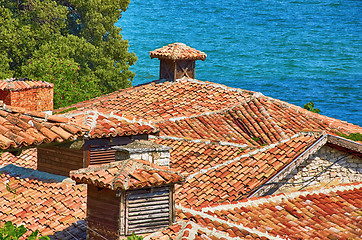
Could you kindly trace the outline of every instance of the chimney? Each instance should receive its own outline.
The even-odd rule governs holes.
[[[149,52],[151,58],[158,58],[160,61],[160,74],[159,79],[165,79],[171,81],[185,77],[195,79],[195,60],[205,60],[207,56],[205,53],[190,47],[182,43],[173,43],[158,49]]]
[[[173,223],[175,216],[174,185],[182,181],[183,177],[165,166],[159,166],[152,164],[147,160],[125,159],[128,154],[132,156],[147,156],[150,160],[150,155],[158,152],[160,144],[156,146],[156,149],[148,144],[143,144],[137,143],[137,145],[122,149],[116,154],[120,161],[99,165],[92,166],[71,172],[72,179],[79,183],[87,183],[87,228],[87,239],[122,239],[122,237],[134,234],[152,233]],[[139,151],[142,146],[146,146],[145,153]],[[165,148],[162,148],[160,154],[164,153]]]
[[[125,160],[130,158],[144,160],[156,165],[163,166],[169,166],[170,162],[170,150],[173,148],[155,143],[154,142],[145,140],[137,140],[127,145],[113,147],[112,149],[116,150],[115,157],[116,161],[120,161]]]
[[[7,105],[18,107],[21,107],[27,110],[34,111],[53,111],[53,84],[41,81],[35,81],[25,78],[12,78],[10,79],[0,80],[0,99]]]

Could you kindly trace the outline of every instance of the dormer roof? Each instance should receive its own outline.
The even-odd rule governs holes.
[[[194,48],[188,46],[182,43],[173,43],[168,45],[149,52],[151,58],[165,59],[174,60],[205,60],[207,56],[207,54]]]
[[[70,173],[72,179],[79,183],[85,183],[92,184],[98,187],[107,188],[114,190],[127,190],[161,186],[173,184],[182,181],[183,177],[167,167],[163,167],[152,164],[150,162],[142,160],[129,159],[127,160],[114,162],[109,164],[104,164],[77,170]]]

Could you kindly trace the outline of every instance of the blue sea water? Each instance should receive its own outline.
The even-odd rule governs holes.
[[[196,78],[254,91],[301,106],[310,101],[325,115],[343,120],[362,126],[362,60],[362,27],[362,0],[239,0],[235,1],[225,0],[131,0],[128,10],[123,15],[117,26],[121,26],[123,37],[129,41],[130,51],[136,53],[139,61],[131,68],[136,74],[133,85],[147,82],[158,79],[159,63],[157,59],[150,60],[148,52],[173,42],[182,42],[208,54],[206,61],[196,61]]]

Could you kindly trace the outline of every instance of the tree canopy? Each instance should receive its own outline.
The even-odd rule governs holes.
[[[54,83],[54,108],[61,107],[130,86],[134,75],[129,69],[130,65],[134,64],[136,60],[135,54],[128,52],[128,41],[122,39],[121,28],[114,26],[128,6],[130,0],[0,0],[0,79],[15,77],[25,77]]]

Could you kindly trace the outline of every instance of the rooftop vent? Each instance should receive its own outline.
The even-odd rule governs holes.
[[[207,56],[205,53],[190,47],[182,43],[174,43],[155,50],[149,53],[151,58],[156,58],[160,59],[160,79],[165,79],[171,81],[185,77],[195,79],[195,61],[200,60],[204,61]]]
[[[172,224],[175,217],[174,184],[182,182],[184,177],[166,167],[158,166],[147,161],[141,160],[127,159],[127,160],[94,166],[70,172],[72,179],[79,183],[84,183],[88,184],[87,197],[87,226],[92,230],[87,232],[87,239],[102,239],[98,236],[100,235],[107,239],[119,239],[125,236],[133,234],[151,233]]]

